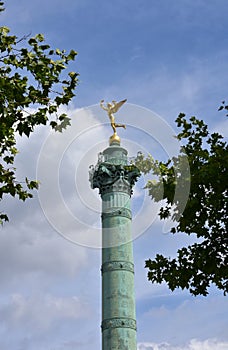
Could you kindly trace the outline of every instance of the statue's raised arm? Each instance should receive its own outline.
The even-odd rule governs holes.
[[[100,102],[100,106],[103,110],[108,111],[108,108],[104,106],[104,100],[101,100]]]

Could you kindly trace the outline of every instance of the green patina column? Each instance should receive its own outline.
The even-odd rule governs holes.
[[[91,188],[98,188],[102,199],[102,264],[101,268],[102,278],[102,322],[101,326],[102,334],[102,350],[136,350],[136,323],[135,306],[134,283],[134,275],[133,252],[131,230],[131,200],[132,188],[137,179],[140,174],[136,167],[128,164],[126,149],[121,147],[119,138],[115,133],[110,139],[110,146],[99,155],[98,163],[92,170],[90,174]]]

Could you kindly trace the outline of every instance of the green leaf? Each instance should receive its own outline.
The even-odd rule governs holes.
[[[37,34],[35,37],[36,40],[40,42],[43,42],[44,40],[44,35],[42,34]]]

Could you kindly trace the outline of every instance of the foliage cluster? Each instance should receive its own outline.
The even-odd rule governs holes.
[[[74,96],[74,92],[78,81],[78,74],[75,72],[67,72],[68,64],[75,59],[77,54],[73,49],[68,53],[63,50],[57,49],[53,49],[46,43],[43,35],[39,34],[33,37],[27,36],[19,39],[16,35],[11,35],[8,27],[4,26],[0,28],[0,154],[1,158],[0,171],[0,200],[6,195],[17,196],[21,201],[33,196],[30,190],[38,187],[38,182],[28,180],[27,178],[23,181],[18,181],[16,176],[15,157],[18,152],[16,145],[16,135],[26,135],[28,138],[37,126],[49,124],[53,129],[60,132],[70,124],[70,120],[66,114],[58,113],[59,107],[63,105],[68,105]],[[7,214],[1,212],[0,217],[0,221],[8,220]],[[0,12],[4,10],[4,3],[0,1]]]
[[[154,259],[148,259],[145,266],[148,270],[148,279],[153,282],[161,283],[166,282],[171,290],[177,288],[188,289],[194,295],[207,295],[209,285],[214,284],[226,294],[228,290],[228,238],[227,234],[228,222],[227,214],[228,204],[228,146],[223,137],[217,133],[210,134],[208,127],[203,121],[192,116],[188,122],[184,114],[180,114],[176,120],[177,126],[182,130],[176,137],[183,145],[179,155],[165,162],[156,161],[150,156],[146,157],[140,153],[136,159],[136,164],[142,172],[147,173],[151,172],[158,176],[158,181],[149,181],[146,186],[152,199],[158,202],[163,198],[166,204],[162,207],[159,214],[161,219],[172,218],[175,222],[178,218],[177,226],[172,229],[172,233],[181,232],[188,234],[196,234],[198,239],[196,243],[178,250],[176,258],[165,257],[158,253]],[[180,199],[175,200],[175,191],[177,182],[183,177],[181,171],[184,157],[187,155],[191,174],[190,178],[184,176],[181,185],[183,191],[190,186],[188,201],[183,211]],[[225,104],[220,110],[228,108]]]

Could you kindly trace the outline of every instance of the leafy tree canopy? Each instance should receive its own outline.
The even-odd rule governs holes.
[[[177,125],[181,130],[177,138],[183,145],[179,155],[165,162],[156,161],[150,156],[146,157],[142,154],[138,154],[135,164],[143,173],[150,173],[158,175],[158,181],[149,181],[146,186],[152,199],[157,202],[163,199],[166,203],[161,209],[159,214],[161,219],[172,218],[175,222],[178,217],[177,227],[171,229],[171,233],[182,232],[188,234],[196,234],[198,239],[196,243],[178,250],[175,258],[166,257],[158,253],[155,258],[146,260],[145,266],[148,270],[148,280],[159,283],[166,282],[171,290],[177,288],[188,289],[192,295],[207,295],[209,286],[214,283],[225,295],[228,291],[228,238],[227,234],[228,222],[227,216],[228,188],[228,147],[223,137],[217,133],[210,134],[208,127],[203,121],[192,116],[188,121],[184,114],[180,114],[176,120]],[[187,203],[183,212],[180,199],[175,199],[175,192],[176,184],[182,176],[180,169],[184,158],[187,154],[191,176],[182,179],[182,191],[185,191],[185,186],[190,189]],[[224,101],[219,110],[228,110]],[[161,188],[163,189],[161,197]]]
[[[67,115],[58,113],[59,107],[63,105],[68,105],[74,96],[74,92],[78,81],[78,74],[67,70],[69,62],[74,60],[77,54],[73,49],[67,54],[65,50],[53,49],[46,43],[43,35],[39,34],[33,37],[27,36],[19,39],[16,35],[11,35],[8,27],[4,26],[0,28],[0,153],[1,157],[0,170],[0,201],[6,195],[10,195],[18,198],[23,201],[32,196],[30,190],[38,187],[37,181],[31,181],[26,178],[24,182],[19,182],[16,177],[16,169],[14,165],[15,157],[18,152],[15,138],[16,134],[29,136],[34,130],[36,126],[49,124],[53,129],[60,132],[70,124],[70,120]],[[7,214],[0,212],[0,223],[4,220],[8,220]],[[4,3],[0,1],[0,13],[4,10]]]

